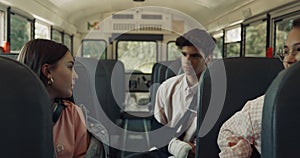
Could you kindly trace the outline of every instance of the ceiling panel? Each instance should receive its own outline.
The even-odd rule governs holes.
[[[180,0],[147,0],[144,2],[134,2],[131,0],[62,0],[47,0],[61,10],[62,12],[66,14],[62,16],[69,18],[71,23],[75,23],[79,21],[83,18],[87,17],[90,15],[94,15],[98,13],[100,15],[108,12],[115,11],[120,11],[128,9],[135,7],[150,6],[158,6],[170,8],[183,12],[189,15],[199,21],[205,24],[212,18],[218,16],[228,9],[236,7],[250,0],[184,0],[186,1]],[[46,0],[38,0],[41,1],[48,1]],[[207,15],[209,12],[209,16]]]

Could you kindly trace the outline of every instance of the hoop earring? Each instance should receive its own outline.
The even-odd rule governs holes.
[[[50,86],[52,86],[54,82],[54,79],[51,77],[52,78],[48,79],[47,84]]]

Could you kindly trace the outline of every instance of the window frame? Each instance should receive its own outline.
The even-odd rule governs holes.
[[[80,56],[83,57],[84,57],[84,53],[83,55],[84,51],[83,53],[84,48],[84,44],[83,43],[87,41],[88,42],[89,41],[93,41],[93,42],[97,41],[100,42],[104,42],[105,44],[104,54],[105,52],[104,56],[105,54],[104,60],[108,59],[107,58],[108,53],[107,55],[107,49],[108,45],[106,40],[102,39],[83,39],[81,42],[81,49]],[[103,59],[101,57],[101,55],[99,59]]]
[[[234,25],[230,27],[224,29],[224,57],[228,57],[227,46],[231,44],[235,44],[238,43],[240,48],[240,51],[238,56],[233,56],[236,57],[240,57],[241,55],[241,51],[242,35],[241,37],[242,31],[242,24],[240,23],[241,24]],[[227,41],[227,38],[226,37],[229,31],[231,30],[238,29],[236,28],[240,28],[240,39],[236,41]]]

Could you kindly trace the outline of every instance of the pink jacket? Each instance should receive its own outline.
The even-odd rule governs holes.
[[[83,113],[80,108],[71,102],[64,100],[63,102],[66,107],[64,109],[61,113],[60,117],[59,118],[53,127],[53,133],[54,147],[57,158],[83,158],[88,148],[90,139],[88,134]]]

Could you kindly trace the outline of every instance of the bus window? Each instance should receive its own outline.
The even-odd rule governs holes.
[[[225,53],[225,57],[239,57],[240,55],[240,49],[241,33],[241,28],[240,26],[229,30],[226,30],[225,35],[225,42],[226,52],[223,53]]]
[[[42,23],[38,21],[36,21],[35,24],[35,38],[50,39],[50,28],[49,26]]]
[[[122,61],[124,64],[125,70],[126,72],[135,71],[140,71],[144,73],[150,73],[152,72],[152,68],[154,64],[156,61],[157,47],[157,43],[153,41],[119,41],[117,44],[117,54],[118,60]]]
[[[226,51],[227,49],[226,54],[227,52],[226,57],[239,57],[240,55],[240,44],[239,42],[236,42],[232,43],[226,44]]]
[[[224,34],[222,29],[221,31],[213,34],[213,36],[216,40],[216,48],[214,50],[213,55],[213,59],[220,59],[222,58],[223,50],[223,44]]]
[[[73,52],[71,46],[72,48],[71,40],[71,36],[67,34],[64,34],[63,39],[63,44],[67,46],[70,50],[72,52]]]
[[[2,11],[0,11],[0,45],[2,46],[4,45],[3,41],[4,43],[4,12]]]
[[[81,56],[83,57],[99,59],[106,59],[106,42],[103,40],[98,40],[84,39],[82,42],[82,49]]]
[[[173,42],[168,42],[167,45],[167,59],[168,61],[173,60],[177,60],[175,59],[181,58],[181,53],[177,46],[176,46],[175,42],[171,41]]]
[[[28,41],[31,40],[31,27],[33,23],[34,22],[30,21],[24,17],[17,14],[11,13],[11,17],[10,22],[11,22],[10,33],[10,37],[11,43],[10,48],[11,52],[15,53],[19,53],[19,52],[24,44]]]
[[[267,33],[266,30],[267,26],[267,22],[265,21],[261,22],[263,23],[254,23],[256,24],[246,26],[246,31],[245,48],[245,56],[252,57],[265,57],[266,55],[266,37]]]
[[[62,35],[60,31],[53,29],[51,31],[52,36],[51,39],[56,42],[61,43],[62,43]]]
[[[275,52],[279,52],[277,51],[284,46],[284,41],[286,40],[287,36],[288,33],[292,26],[292,23],[293,19],[287,19],[277,22],[275,22],[275,29],[276,27],[275,33],[276,33],[275,38],[276,42],[275,40]]]
[[[125,71],[127,72],[127,76],[130,75],[129,84],[129,89],[126,93],[126,105],[125,109],[132,111],[145,111],[149,110],[147,106],[139,106],[142,105],[148,105],[149,101],[149,91],[150,83],[147,87],[148,82],[144,81],[150,81],[153,66],[156,61],[157,49],[157,43],[153,41],[117,41],[117,55],[118,59],[124,63]],[[132,87],[139,87],[138,84],[142,84],[145,88],[137,90]],[[136,82],[134,82],[134,77],[137,77]]]

